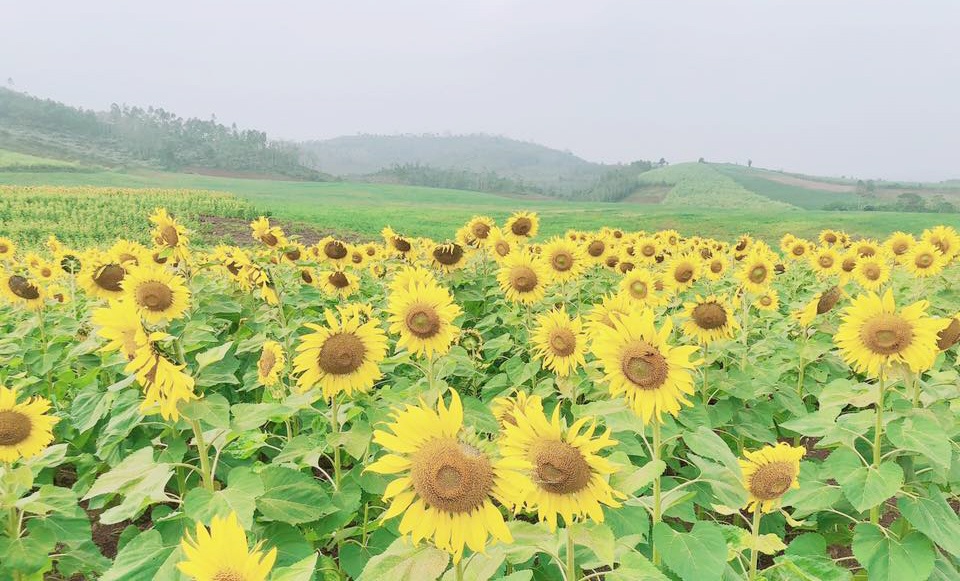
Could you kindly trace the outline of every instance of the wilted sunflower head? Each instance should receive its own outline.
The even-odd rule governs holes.
[[[450,272],[464,267],[467,262],[467,253],[465,248],[461,245],[455,242],[448,242],[441,244],[433,244],[430,250],[430,255],[433,266],[446,272]]]
[[[960,254],[960,235],[953,227],[941,225],[934,228],[925,230],[922,235],[921,239],[935,246],[945,258],[947,262],[951,261],[954,257]]]
[[[188,243],[187,233],[184,227],[177,222],[164,208],[157,208],[149,219],[155,226],[152,234],[154,243],[163,247],[178,250],[184,249]]]
[[[951,318],[949,323],[938,335],[938,349],[945,351],[960,342],[960,313],[958,313]]]

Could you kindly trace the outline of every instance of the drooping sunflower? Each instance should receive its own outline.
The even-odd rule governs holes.
[[[133,304],[148,323],[154,324],[181,318],[190,305],[190,292],[183,279],[164,267],[149,265],[131,267],[122,280],[121,285],[125,302]]]
[[[501,427],[507,424],[516,424],[516,420],[514,416],[515,409],[524,410],[528,407],[536,407],[542,411],[542,398],[537,395],[532,395],[520,390],[514,390],[510,395],[497,397],[491,403],[491,411],[496,418]]]
[[[337,268],[344,266],[349,262],[349,245],[344,241],[328,236],[319,241],[316,245],[319,259],[323,262]]]
[[[882,297],[872,292],[856,297],[843,313],[843,322],[839,327],[834,338],[843,358],[855,371],[877,378],[887,367],[900,362],[916,373],[930,368],[938,352],[937,343],[939,332],[950,323],[946,320],[929,317],[925,314],[929,304],[925,299],[897,311],[892,290],[888,289]]]
[[[841,260],[839,252],[834,247],[826,246],[813,250],[809,256],[809,262],[813,270],[819,277],[823,278],[835,275],[840,272],[841,264]]]
[[[548,270],[539,259],[526,252],[515,252],[510,254],[502,261],[497,275],[498,283],[509,301],[525,304],[533,304],[543,299],[549,279],[549,274]]]
[[[264,386],[271,387],[278,383],[286,362],[286,357],[281,345],[277,341],[268,340],[263,343],[261,354],[258,360],[257,369],[257,377],[259,382]]]
[[[673,258],[667,263],[665,272],[664,281],[665,286],[673,292],[678,294],[692,286],[699,276],[701,268],[701,264],[698,258],[692,255],[680,255]]]
[[[942,272],[948,261],[939,249],[930,242],[926,240],[922,240],[914,245],[911,249],[907,251],[903,257],[902,264],[915,278],[924,278],[936,275]]]
[[[844,295],[842,288],[839,286],[833,286],[828,289],[815,295],[802,309],[793,314],[793,318],[795,319],[804,327],[810,326],[818,315],[822,315],[832,310]]]
[[[951,317],[947,326],[938,334],[938,341],[937,346],[940,351],[945,351],[960,342],[960,312]]]
[[[325,314],[327,326],[307,324],[315,332],[303,335],[297,349],[298,354],[294,359],[294,373],[299,375],[298,386],[303,391],[319,386],[328,401],[343,391],[349,396],[356,391],[364,392],[369,390],[382,375],[379,366],[386,356],[387,340],[378,320],[373,318],[362,324],[359,317],[342,317],[339,321],[333,312],[328,310]]]
[[[916,240],[913,235],[898,230],[889,236],[883,245],[898,261],[901,256],[905,255],[916,242]]]
[[[933,245],[940,251],[944,258],[948,263],[960,253],[960,234],[953,227],[941,225],[931,229],[924,230],[921,239]]]
[[[675,415],[680,411],[681,405],[691,405],[685,396],[694,393],[691,371],[695,364],[688,358],[700,348],[696,346],[671,346],[668,342],[673,326],[669,317],[659,331],[655,328],[653,313],[647,309],[624,316],[612,315],[614,327],[598,326],[594,328],[593,350],[603,366],[607,383],[612,397],[623,396],[644,423],[648,423],[655,416],[657,422],[662,421],[663,411]]]
[[[187,248],[189,241],[186,229],[171,216],[167,212],[165,208],[157,208],[148,220],[155,225],[152,233],[152,237],[155,244],[172,252],[178,261],[186,258],[188,253]]]
[[[620,507],[619,499],[626,497],[609,486],[608,478],[618,469],[609,461],[598,453],[618,443],[610,437],[609,429],[601,435],[594,436],[597,426],[596,421],[590,417],[581,418],[568,428],[561,424],[559,405],[555,409],[549,421],[541,406],[517,406],[510,412],[514,422],[504,424],[499,446],[505,459],[523,467],[529,479],[529,484],[513,496],[513,504],[537,512],[539,521],[548,523],[551,531],[555,531],[559,514],[567,526],[586,518],[601,524],[604,519],[603,506]]]
[[[525,241],[531,239],[536,236],[539,230],[539,219],[537,214],[533,212],[524,212],[520,211],[513,214],[508,218],[504,227],[505,234],[517,240]]]
[[[597,327],[602,326],[614,328],[613,315],[626,315],[636,311],[643,310],[645,306],[636,302],[621,292],[621,293],[606,295],[602,298],[600,303],[594,304],[587,316],[587,321],[585,326],[590,336],[593,336]]]
[[[508,505],[511,498],[522,495],[529,484],[527,478],[513,467],[514,462],[490,456],[475,443],[466,441],[463,436],[463,408],[457,392],[451,389],[449,408],[440,397],[435,410],[423,404],[395,410],[386,430],[374,430],[373,440],[388,452],[365,469],[376,473],[396,475],[382,496],[390,505],[380,518],[387,520],[402,515],[398,531],[403,535],[410,535],[414,545],[425,539],[432,540],[435,546],[452,554],[454,562],[460,562],[465,545],[475,552],[482,552],[490,540],[511,543],[512,537],[494,500]]]
[[[445,354],[449,349],[458,329],[452,321],[462,314],[462,310],[455,302],[447,289],[433,282],[416,282],[404,289],[391,293],[387,308],[390,333],[399,335],[398,348],[405,348],[414,354],[429,357]]]
[[[12,260],[16,252],[16,244],[10,238],[4,237],[0,237],[0,261],[8,261]]]
[[[805,453],[805,448],[792,446],[781,441],[775,446],[767,445],[756,451],[744,451],[745,459],[739,460],[744,486],[748,494],[747,510],[752,513],[758,509],[763,513],[770,513],[778,508],[784,494],[792,488],[799,488],[798,478],[800,470],[800,461]]]
[[[53,441],[52,428],[61,419],[47,413],[50,409],[49,401],[41,397],[32,397],[18,404],[16,390],[0,386],[0,462],[12,463],[21,458],[30,458],[39,454]]]
[[[295,264],[306,256],[307,252],[305,247],[300,243],[295,241],[291,241],[284,245],[280,257],[281,261]]]
[[[129,361],[135,358],[138,350],[148,342],[148,336],[144,329],[141,319],[139,309],[130,301],[113,301],[108,306],[98,308],[92,311],[91,320],[99,336],[107,340],[101,351],[106,352],[120,351]]]
[[[733,314],[733,309],[726,296],[711,295],[705,298],[697,295],[696,300],[684,303],[684,315],[686,319],[681,327],[684,334],[702,344],[709,344],[718,340],[731,338],[740,326]]]
[[[576,280],[582,275],[587,266],[587,258],[578,244],[561,237],[555,237],[542,246],[541,256],[544,263],[550,270],[552,280],[561,283]]]
[[[153,333],[148,336],[148,342],[138,347],[133,358],[124,369],[128,373],[133,373],[144,391],[145,398],[140,407],[141,414],[160,413],[165,420],[179,421],[180,415],[178,404],[198,398],[194,392],[195,380],[184,371],[185,364],[177,365],[165,358],[156,347],[154,343],[167,337],[162,333]]]
[[[279,248],[287,245],[287,239],[282,229],[277,226],[271,226],[267,217],[261,216],[250,223],[252,237],[270,248]]]
[[[619,293],[627,298],[638,306],[645,307],[654,307],[663,304],[667,299],[657,288],[657,277],[651,272],[644,268],[637,268],[626,273],[618,284]]]
[[[209,530],[201,523],[196,523],[196,535],[192,536],[186,531],[181,542],[181,549],[185,558],[177,564],[177,568],[184,574],[191,577],[196,581],[265,581],[274,565],[277,555],[277,549],[273,548],[267,552],[262,552],[262,543],[256,544],[251,551],[248,547],[248,542],[246,533],[240,524],[236,512],[232,512],[226,517],[213,516]]]
[[[765,292],[759,295],[753,302],[753,306],[759,310],[764,311],[777,311],[779,308],[779,296],[777,291],[772,288],[768,288]]]
[[[11,304],[21,306],[31,310],[38,310],[43,306],[45,297],[44,289],[37,281],[18,274],[5,272],[0,269],[0,294],[8,300]]]
[[[414,249],[411,240],[406,237],[401,235],[394,231],[391,227],[387,226],[382,230],[381,234],[385,242],[386,248],[395,256],[402,258],[409,256]]]
[[[775,273],[774,264],[766,253],[761,253],[753,252],[744,258],[736,274],[737,278],[746,291],[758,294],[764,293],[772,281]]]
[[[468,257],[467,248],[456,242],[449,242],[440,244],[434,243],[430,244],[428,250],[431,265],[435,268],[448,273],[461,269],[467,264]]]
[[[357,292],[360,288],[359,279],[355,274],[344,270],[335,270],[333,271],[322,271],[317,274],[317,284],[322,291],[328,296],[333,297],[347,298]]]
[[[891,269],[888,256],[883,251],[870,257],[863,257],[859,259],[853,273],[853,277],[860,286],[867,290],[876,292],[890,279]]]
[[[551,310],[537,316],[535,329],[532,338],[533,347],[535,356],[543,360],[545,367],[555,372],[558,376],[565,377],[580,366],[585,365],[585,358],[587,338],[583,331],[583,325],[579,316],[570,318],[565,310]]]
[[[123,295],[123,288],[122,283],[127,271],[111,257],[95,252],[90,252],[83,261],[83,266],[78,277],[78,282],[88,295],[94,298],[107,299],[120,299]]]

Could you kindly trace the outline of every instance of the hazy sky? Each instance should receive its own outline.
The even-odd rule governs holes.
[[[17,89],[89,108],[107,109],[111,102],[161,106],[184,116],[216,117],[223,122],[265,130],[273,137],[308,139],[359,133],[486,132],[540,142],[597,161],[613,162],[639,159],[752,161],[760,166],[825,174],[912,179],[960,178],[960,0],[797,0],[543,1],[371,0],[242,2],[167,1],[155,3],[90,0],[52,3],[0,0],[0,79],[13,78]]]

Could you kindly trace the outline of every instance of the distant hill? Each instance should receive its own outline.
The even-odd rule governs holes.
[[[255,130],[241,130],[234,125],[228,127],[213,120],[185,119],[162,109],[123,106],[114,104],[107,113],[72,107],[49,99],[42,99],[0,87],[0,148],[19,153],[107,167],[139,166],[199,173],[213,172],[313,180],[325,179],[323,174],[302,164],[300,160],[301,151],[296,144],[268,139],[266,133]]]

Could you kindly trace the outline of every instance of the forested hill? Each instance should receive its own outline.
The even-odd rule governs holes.
[[[147,108],[113,105],[108,112],[100,112],[73,107],[48,99],[43,99],[0,87],[0,148],[108,167],[127,166],[145,166],[161,169],[199,172],[210,171],[271,175],[298,179],[321,180],[328,176],[301,163],[301,150],[297,144],[269,139],[265,132],[223,125],[215,120],[185,119],[161,108]]]

